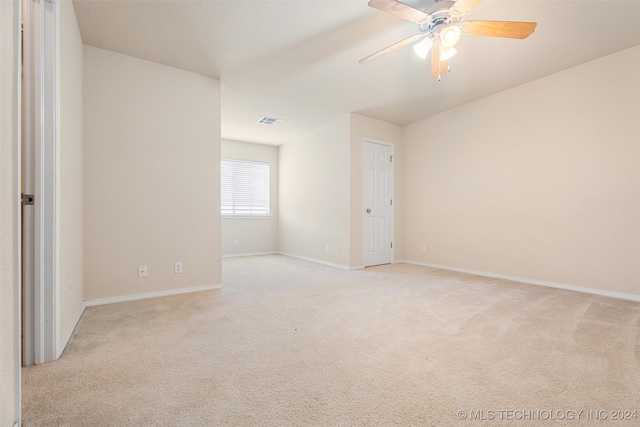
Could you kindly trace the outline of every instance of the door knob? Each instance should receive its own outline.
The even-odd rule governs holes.
[[[366,210],[367,213],[371,213],[371,209],[369,208],[367,209]]]

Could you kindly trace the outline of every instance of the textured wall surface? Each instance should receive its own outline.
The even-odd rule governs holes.
[[[279,247],[282,252],[314,259],[342,266],[349,266],[349,210],[350,206],[349,145],[349,116],[345,115],[315,130],[299,141],[281,146],[279,159],[280,177]],[[325,251],[328,244],[329,252]]]
[[[84,46],[84,238],[85,300],[155,292],[168,291],[221,284],[220,213],[220,82],[215,79],[96,48]],[[147,265],[148,277],[138,278],[138,265]],[[183,274],[174,274],[174,262],[183,262]]]
[[[405,126],[404,211],[405,259],[422,262],[640,296],[640,45]],[[426,252],[420,252],[421,243],[426,245]]]
[[[83,46],[71,0],[64,0],[59,3],[60,27],[60,58],[59,167],[59,204],[60,208],[59,241],[60,252],[59,259],[59,316],[58,333],[59,347],[65,344],[62,340],[70,336],[76,320],[81,312],[84,299],[83,288],[83,100],[82,92],[83,84]]]

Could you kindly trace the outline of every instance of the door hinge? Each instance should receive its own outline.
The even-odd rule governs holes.
[[[390,245],[391,248],[393,248],[393,242],[391,242]]]
[[[21,196],[21,201],[22,205],[34,205],[34,199],[35,201],[34,195],[30,194],[26,194],[22,193]]]
[[[390,201],[390,205],[393,205],[393,201],[392,198]]]
[[[393,157],[391,154],[390,159],[391,164],[393,161]]]

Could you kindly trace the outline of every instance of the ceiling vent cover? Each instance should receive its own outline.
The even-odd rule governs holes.
[[[260,118],[257,123],[269,126],[275,126],[279,124],[282,120],[283,119],[279,119],[270,117],[263,116],[265,117]]]

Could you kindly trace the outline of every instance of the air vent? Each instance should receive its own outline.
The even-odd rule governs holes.
[[[282,120],[283,119],[279,119],[265,116],[258,120],[257,124],[261,124],[269,126],[275,126],[279,124]]]

